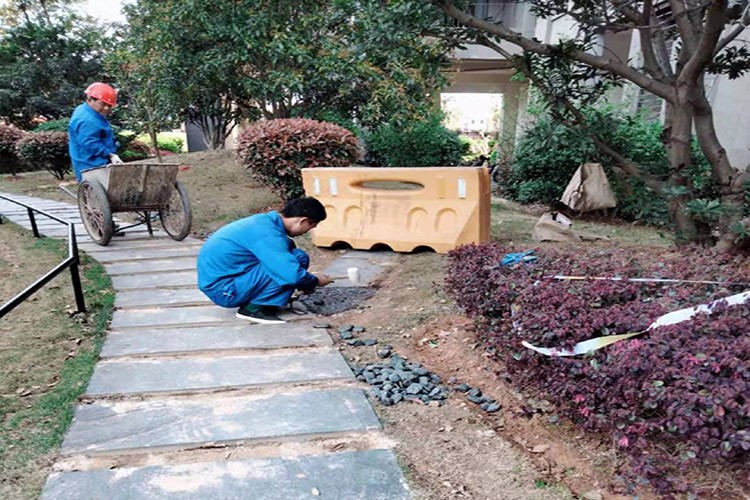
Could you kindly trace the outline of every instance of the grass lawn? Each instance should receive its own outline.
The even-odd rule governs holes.
[[[87,259],[81,270],[88,314],[71,317],[69,313],[75,306],[69,272],[63,273],[0,321],[0,498],[37,498],[48,473],[53,455],[60,444],[72,417],[75,401],[84,391],[93,369],[112,312],[114,297],[110,280],[101,266]],[[35,240],[30,232],[6,221],[0,228],[0,301],[5,302],[41,276],[67,256],[65,242],[44,238]]]

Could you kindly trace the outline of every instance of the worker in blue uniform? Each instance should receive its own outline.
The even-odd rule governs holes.
[[[291,238],[305,234],[326,218],[325,208],[316,198],[305,197],[289,201],[280,212],[273,211],[244,218],[226,225],[210,236],[201,249],[197,259],[198,287],[211,301],[220,306],[230,308],[238,307],[237,317],[257,323],[264,324],[285,323],[278,316],[278,308],[288,304],[294,291],[299,290],[310,294],[317,286],[327,286],[332,280],[329,276],[320,274],[316,276],[308,272],[310,261],[309,255],[295,245]]]
[[[117,145],[107,117],[116,104],[117,96],[116,90],[107,84],[97,82],[92,84],[85,90],[86,100],[74,110],[68,127],[69,139],[69,151],[77,181],[81,183],[82,177],[81,172],[86,170],[105,165],[123,163],[116,153]]]

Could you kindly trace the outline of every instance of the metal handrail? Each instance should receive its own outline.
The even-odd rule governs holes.
[[[68,268],[70,269],[73,288],[78,312],[86,312],[85,304],[78,266],[80,262],[75,231],[74,223],[57,217],[46,212],[1,194],[0,199],[22,206],[27,209],[32,230],[35,237],[39,238],[40,234],[37,227],[34,212],[37,212],[53,220],[68,226],[68,258],[63,261],[17,295],[0,307],[0,319],[54,278]],[[3,217],[0,213],[0,223]]]

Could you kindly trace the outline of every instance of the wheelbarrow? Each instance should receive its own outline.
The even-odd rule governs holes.
[[[146,223],[149,235],[153,235],[152,221],[156,219],[151,212],[158,212],[158,217],[165,232],[174,240],[181,241],[189,234],[192,222],[192,211],[185,187],[176,179],[180,164],[134,162],[130,163],[103,166],[83,171],[82,180],[78,187],[77,199],[81,218],[87,232],[94,242],[105,247],[115,233],[113,214],[119,212],[135,212],[138,216],[138,222],[124,227],[118,228],[117,232]]]

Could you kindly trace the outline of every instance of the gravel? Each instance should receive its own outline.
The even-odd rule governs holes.
[[[335,288],[319,287],[312,294],[301,296],[298,300],[313,314],[326,316],[346,311],[357,307],[372,297],[375,293],[375,289],[370,287],[347,287]]]

